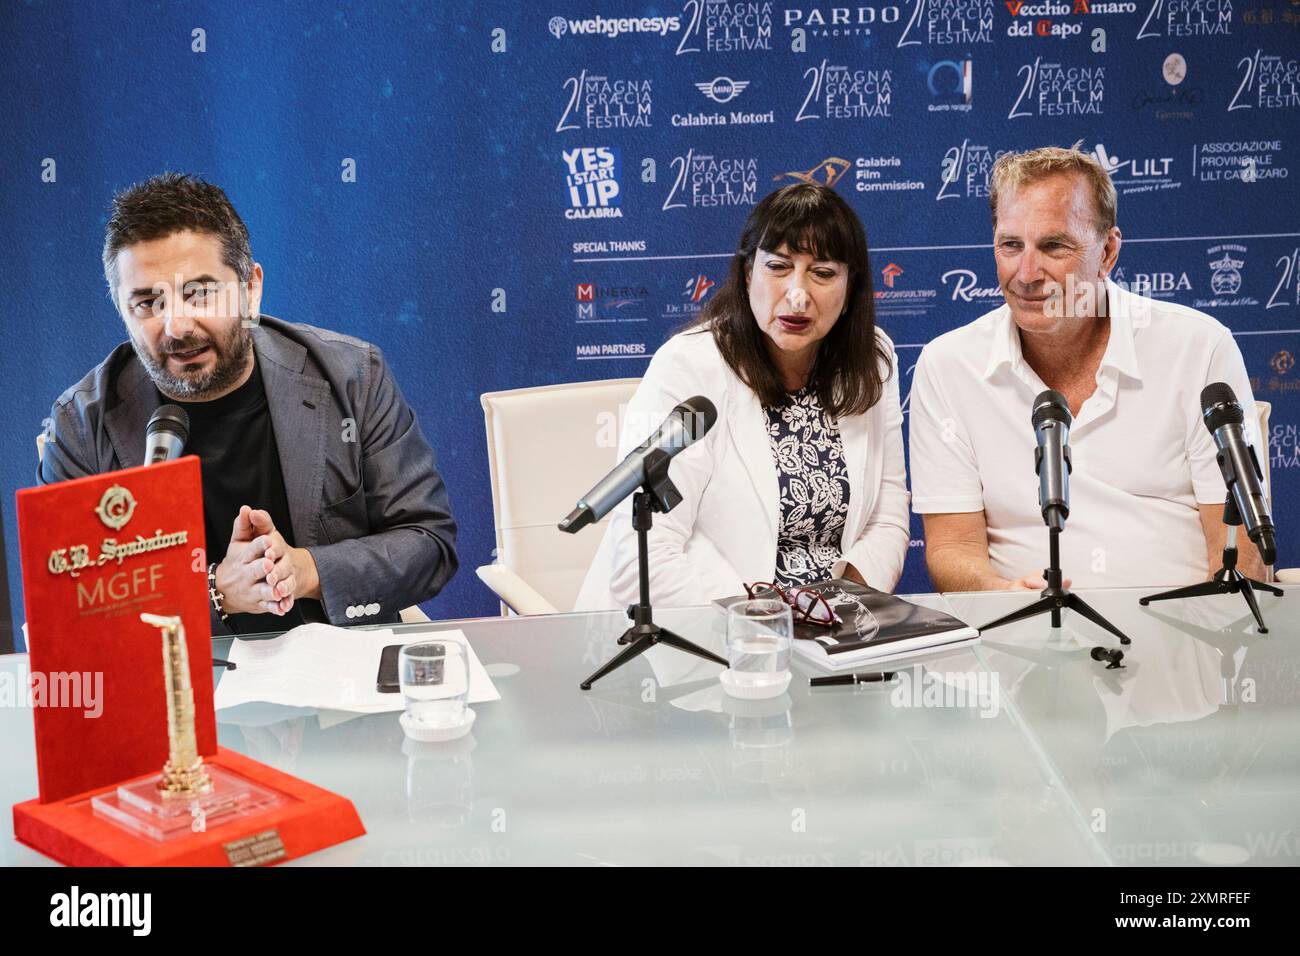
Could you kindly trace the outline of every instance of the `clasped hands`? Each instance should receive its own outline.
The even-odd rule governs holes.
[[[276,529],[269,512],[244,505],[235,520],[226,556],[216,569],[216,589],[223,594],[223,606],[226,613],[270,613],[283,617],[299,598],[320,598],[319,581],[315,560],[308,549],[291,547]]]

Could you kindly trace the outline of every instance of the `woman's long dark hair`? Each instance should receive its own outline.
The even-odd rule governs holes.
[[[789,403],[789,395],[767,349],[766,338],[750,307],[746,277],[760,248],[773,253],[784,245],[793,253],[809,253],[817,259],[841,262],[848,266],[848,287],[844,313],[821,341],[808,383],[824,409],[835,419],[866,412],[880,400],[884,384],[880,366],[888,367],[889,354],[876,335],[873,291],[866,236],[858,216],[834,189],[817,184],[799,182],[768,195],[754,208],[745,225],[727,277],[698,320],[687,328],[711,331],[727,364],[759,397],[765,406],[778,407]]]

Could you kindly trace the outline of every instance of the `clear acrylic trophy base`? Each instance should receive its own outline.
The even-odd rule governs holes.
[[[281,799],[278,793],[260,786],[224,769],[209,764],[205,767],[211,783],[211,792],[189,796],[170,795],[156,788],[161,775],[145,778],[120,786],[114,791],[94,797],[91,801],[94,813],[118,826],[160,842],[212,829],[225,823],[263,812],[278,805]]]

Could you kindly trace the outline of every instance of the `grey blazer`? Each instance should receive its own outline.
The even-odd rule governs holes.
[[[291,324],[263,315],[252,333],[276,437],[296,545],[310,549],[319,573],[323,607],[331,624],[397,622],[400,609],[435,596],[457,571],[456,526],[435,458],[378,348],[361,340],[303,324]],[[142,464],[147,423],[160,402],[156,388],[128,342],[122,344],[54,403],[38,482],[45,484]],[[213,614],[214,633],[226,633]]]

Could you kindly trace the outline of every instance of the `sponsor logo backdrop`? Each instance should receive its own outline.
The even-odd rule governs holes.
[[[124,337],[103,291],[98,258],[106,203],[113,190],[163,169],[191,169],[223,185],[245,218],[267,277],[265,312],[366,337],[383,347],[441,460],[461,527],[462,573],[428,610],[440,617],[493,613],[496,604],[471,571],[492,558],[492,521],[479,394],[487,390],[641,374],[654,350],[713,295],[746,214],[772,188],[802,179],[834,185],[863,217],[871,244],[880,322],[899,346],[905,397],[921,345],[1000,304],[990,242],[988,171],[1000,153],[1046,144],[1082,144],[1113,172],[1125,242],[1117,276],[1154,296],[1208,310],[1236,333],[1259,399],[1273,403],[1270,453],[1282,566],[1299,564],[1300,251],[1300,0],[904,0],[860,3],[564,0],[523,4],[447,0],[436,4],[277,3],[256,17],[214,5],[105,5],[90,24],[80,3],[16,6],[8,12],[0,71],[10,95],[0,105],[5,137],[5,324],[3,515],[13,529],[13,491],[32,482],[35,437],[53,399]],[[919,519],[901,591],[928,589]],[[10,586],[20,594],[14,535],[7,542]],[[106,43],[104,28],[132,42]]]

